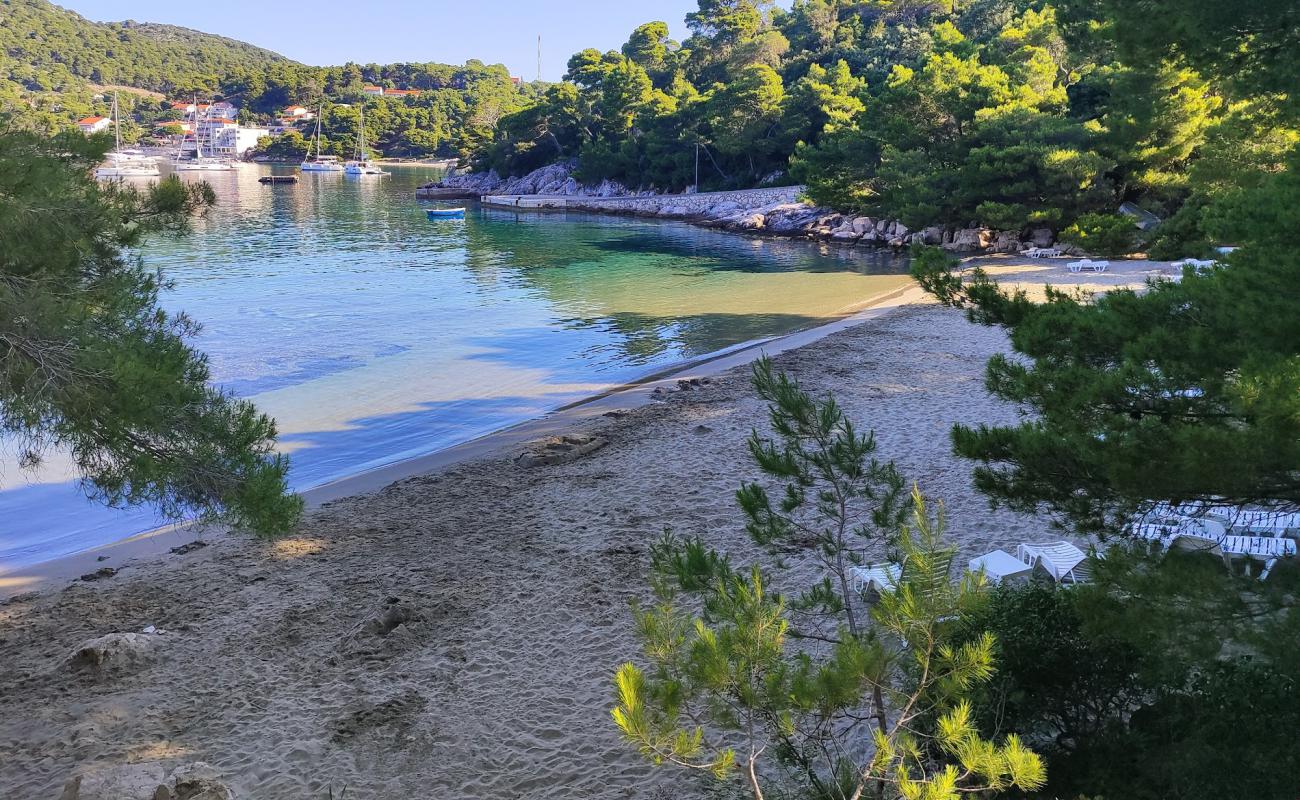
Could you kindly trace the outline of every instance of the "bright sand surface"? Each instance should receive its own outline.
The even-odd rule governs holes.
[[[651,768],[620,740],[610,718],[612,672],[621,662],[640,659],[627,603],[646,596],[647,546],[666,528],[702,537],[743,564],[761,557],[747,538],[732,495],[742,480],[757,478],[744,439],[765,416],[740,365],[698,388],[649,402],[647,387],[601,400],[601,413],[558,415],[556,424],[608,439],[608,446],[566,465],[520,466],[520,432],[487,437],[457,459],[424,459],[331,488],[336,499],[311,510],[295,535],[270,543],[210,531],[201,535],[209,545],[185,554],[142,555],[126,546],[100,552],[120,573],[98,582],[38,582],[0,606],[0,798],[55,798],[69,776],[107,764],[204,761],[215,766],[241,799],[344,797],[348,798],[517,797],[535,798],[693,796],[700,788],[676,770]],[[881,450],[929,495],[944,501],[961,560],[1021,542],[1060,538],[1046,519],[990,509],[971,487],[971,466],[953,457],[947,433],[954,422],[1014,423],[1019,411],[987,395],[982,382],[985,359],[1008,348],[1004,332],[967,323],[960,312],[913,302],[867,315],[865,320],[775,356],[776,364],[814,392],[833,391],[855,422],[875,428]],[[151,664],[108,680],[70,673],[63,662],[80,642],[109,633],[138,631],[150,625],[164,629]],[[1076,284],[1102,289],[1159,274],[1162,265],[1117,261],[1105,275],[1070,275],[1060,261],[1040,263],[985,258],[1007,285]],[[783,588],[818,577],[796,560]],[[405,620],[391,629],[372,622],[396,605]],[[166,535],[168,547],[199,535],[189,531]]]

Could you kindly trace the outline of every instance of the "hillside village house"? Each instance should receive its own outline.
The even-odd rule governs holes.
[[[421,90],[405,89],[397,89],[387,88],[371,85],[367,85],[362,88],[363,93],[369,96],[381,96],[396,97],[415,96],[420,94]]]
[[[111,124],[110,118],[99,116],[90,116],[79,120],[77,124],[80,130],[87,135],[100,132],[109,128]]]
[[[311,121],[316,118],[316,114],[305,107],[294,105],[285,109],[278,115],[276,120],[270,127],[270,132],[277,135],[297,126],[299,123]]]

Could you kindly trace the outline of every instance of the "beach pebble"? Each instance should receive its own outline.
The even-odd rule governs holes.
[[[708,426],[702,424],[696,426],[693,431],[697,435],[704,435],[712,432],[714,430]]]

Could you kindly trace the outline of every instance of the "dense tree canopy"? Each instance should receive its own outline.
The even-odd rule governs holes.
[[[168,99],[227,99],[240,108],[242,123],[267,125],[290,104],[309,106],[368,103],[368,140],[383,154],[395,156],[467,155],[492,138],[498,118],[527,104],[531,90],[516,86],[505,67],[472,60],[461,66],[432,63],[375,64],[311,67],[237,41],[172,26],[132,23],[94,23],[42,0],[4,0],[0,7],[0,111],[12,111],[30,127],[51,132],[84,115],[108,113],[108,87],[125,87],[120,97],[128,142],[182,116],[171,109]],[[327,153],[350,154],[356,130],[355,113],[341,109],[327,116]],[[419,91],[415,95],[372,97],[362,92],[365,85]],[[295,153],[301,149],[293,138],[276,146],[276,153]]]

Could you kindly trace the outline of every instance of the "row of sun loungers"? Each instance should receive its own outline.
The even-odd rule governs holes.
[[[1031,258],[1058,257],[1063,255],[1062,251],[1058,248],[1047,248],[1033,247],[1023,251],[1021,254]]]
[[[1279,558],[1297,556],[1297,540],[1285,537],[1288,531],[1300,531],[1300,514],[1251,510],[1229,506],[1198,504],[1185,504],[1178,506],[1158,504],[1150,512],[1134,521],[1130,529],[1134,536],[1156,542],[1164,549],[1175,548],[1207,552],[1226,557],[1241,556],[1265,562],[1259,578],[1266,578]]]
[[[1075,545],[1065,541],[1020,545],[1015,556],[1002,550],[995,550],[970,561],[969,568],[971,572],[981,572],[993,583],[1025,579],[1037,574],[1061,584],[1074,584],[1088,582],[1087,555]],[[904,578],[905,566],[892,562],[853,567],[849,572],[852,590],[860,594],[870,591],[881,593],[895,589]]]
[[[1129,527],[1135,537],[1159,543],[1163,549],[1200,550],[1226,556],[1242,556],[1266,561],[1259,578],[1265,578],[1279,558],[1297,556],[1297,540],[1282,535],[1288,531],[1300,531],[1300,514],[1248,510],[1235,507],[1198,504],[1171,505],[1159,504]],[[999,549],[969,560],[970,572],[983,573],[993,584],[1028,579],[1038,574],[1059,584],[1078,584],[1090,581],[1088,556],[1078,546],[1066,541],[1018,545],[1015,555]],[[889,562],[855,567],[849,571],[852,589],[860,594],[870,591],[881,593],[895,589],[904,578],[904,565]],[[1261,532],[1269,535],[1251,535]]]

